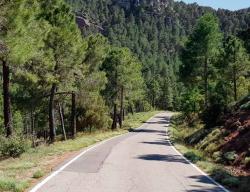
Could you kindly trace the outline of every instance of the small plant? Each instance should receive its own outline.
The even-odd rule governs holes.
[[[9,178],[1,178],[0,181],[0,191],[7,191],[18,192],[22,192],[28,187],[28,183],[26,181],[22,182],[17,182],[16,180]]]
[[[219,151],[217,151],[213,153],[212,157],[216,163],[222,163],[223,162],[222,153]]]
[[[38,179],[44,176],[44,172],[40,170],[37,170],[35,173],[34,171],[33,178]]]
[[[1,155],[6,156],[15,157],[13,158],[18,157],[23,153],[28,150],[30,146],[31,146],[29,141],[21,137],[14,136],[9,138],[1,137],[0,138],[0,144],[1,142],[0,151]]]
[[[195,163],[203,159],[202,158],[202,157],[192,151],[190,151],[184,154],[184,156],[192,162]]]
[[[223,156],[226,161],[230,163],[232,163],[237,157],[237,153],[236,155],[235,151],[232,151],[225,153]]]

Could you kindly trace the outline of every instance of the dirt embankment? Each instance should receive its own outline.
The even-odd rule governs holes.
[[[236,156],[235,161],[234,159],[233,165],[243,169],[250,172],[250,110],[238,110],[238,111],[229,115],[228,116],[226,121],[225,122],[224,128],[226,133],[226,138],[225,136],[224,141],[221,147],[221,149],[224,153],[229,152],[234,152]]]

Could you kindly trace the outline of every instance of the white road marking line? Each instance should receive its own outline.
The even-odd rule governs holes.
[[[177,150],[171,142],[169,136],[167,136],[167,134],[166,135],[168,139],[168,142],[175,152],[179,155],[186,161],[194,168],[198,171],[203,175],[209,179],[209,180],[220,188],[224,191],[227,192],[231,192],[228,190],[220,184],[213,179],[206,173],[203,171],[190,161],[181,153]],[[167,133],[167,131],[165,132]]]
[[[33,188],[28,192],[35,192],[39,189],[46,183],[55,176],[64,170],[64,169],[75,161],[89,151],[94,149],[103,144],[111,140],[125,135],[129,133],[127,133],[125,134],[119,135],[103,141],[94,145],[93,146],[88,148],[72,159],[64,165],[57,170],[52,172],[51,174],[39,183]]]
[[[39,189],[50,180],[55,176],[57,175],[64,170],[64,169],[75,161],[89,151],[94,149],[103,144],[109,141],[119,137],[124,136],[127,134],[129,134],[129,131],[128,133],[122,134],[111,138],[103,141],[94,145],[93,146],[88,148],[72,159],[64,165],[57,170],[52,172],[52,173],[30,190],[29,192],[35,192]],[[143,127],[146,123],[144,123],[139,127],[135,129],[139,129]],[[147,120],[147,122],[153,119],[154,117],[154,116]]]

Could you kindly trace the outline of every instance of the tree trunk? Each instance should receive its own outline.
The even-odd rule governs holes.
[[[113,118],[112,129],[113,130],[117,128],[117,104],[114,104]]]
[[[122,117],[123,122],[125,119],[125,108],[123,108]]]
[[[55,118],[54,103],[55,105],[54,99],[56,91],[56,84],[53,84],[51,90],[50,94],[49,109],[49,123],[50,137],[50,141],[52,144],[55,140],[56,133],[55,128]]]
[[[134,115],[134,111],[132,105],[130,105],[130,111],[132,115]]]
[[[30,112],[31,127],[31,132],[32,146],[35,147],[36,147],[35,140],[35,120],[33,110],[32,108]]]
[[[72,138],[75,138],[76,136],[76,95],[73,91],[72,93],[72,99],[71,114],[71,126],[72,134]]]
[[[124,93],[124,89],[122,86],[121,90],[120,101],[120,115],[119,122],[120,128],[122,128],[123,118],[123,105]]]
[[[208,60],[206,57],[204,67],[204,85],[205,99],[205,108],[209,107],[208,106]]]
[[[61,104],[60,103],[58,104],[59,110],[60,119],[62,131],[64,139],[64,140],[68,140],[67,139],[65,128],[64,120],[64,116]]]
[[[2,60],[3,68],[2,67],[3,79],[3,95],[4,119],[4,125],[6,132],[6,136],[9,137],[13,134],[12,116],[11,111],[11,101],[9,89],[10,85],[10,72],[9,67],[6,60]]]

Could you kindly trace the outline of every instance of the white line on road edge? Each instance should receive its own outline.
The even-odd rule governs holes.
[[[103,141],[88,148],[72,159],[64,165],[57,170],[53,172],[47,177],[39,183],[33,188],[28,192],[35,192],[39,189],[46,183],[51,179],[62,171],[68,166],[82,156],[89,151],[96,148],[101,145],[111,140],[125,135],[129,133],[127,133],[125,134],[119,135]]]
[[[39,189],[46,183],[55,176],[61,172],[68,166],[82,156],[89,151],[92,150],[105,143],[116,138],[123,136],[129,133],[131,132],[128,132],[128,133],[122,134],[111,138],[103,141],[94,145],[93,146],[88,148],[72,159],[64,165],[57,170],[52,172],[52,173],[30,190],[29,192],[35,192]],[[139,129],[142,128],[145,124],[144,122],[140,127],[139,127],[135,129]],[[154,118],[155,114],[154,116],[150,118],[147,122]]]
[[[177,150],[171,142],[169,136],[165,135],[168,137],[168,142],[170,145],[178,155],[179,155],[193,167],[203,175],[209,179],[209,180],[220,188],[225,192],[231,192],[228,190],[213,179],[206,173],[203,171],[190,161],[181,153]],[[167,134],[167,131],[166,132]]]

